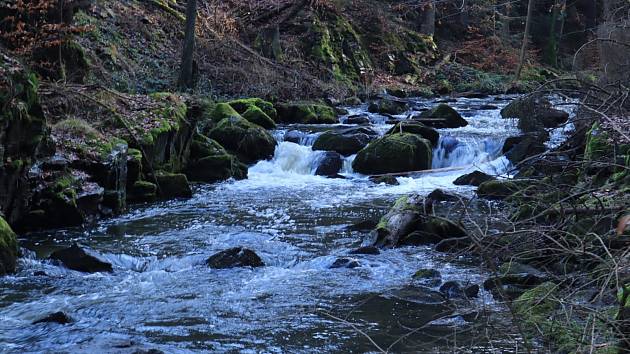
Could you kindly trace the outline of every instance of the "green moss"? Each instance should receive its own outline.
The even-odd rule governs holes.
[[[228,103],[219,103],[214,106],[214,108],[210,114],[210,118],[215,124],[227,118],[242,118],[240,114]]]
[[[358,153],[352,165],[354,170],[360,173],[369,174],[380,174],[422,170],[429,169],[431,165],[432,153],[432,149],[430,141],[424,139],[418,135],[406,133],[396,133],[387,135],[372,142],[366,147]]]
[[[325,105],[314,103],[292,103],[288,104],[277,104],[278,116],[278,121],[285,123],[312,124],[333,124],[338,122],[337,114],[333,108]]]
[[[277,114],[276,110],[271,102],[266,101],[260,98],[245,98],[234,100],[229,102],[229,105],[233,107],[239,114],[243,114],[247,111],[253,106],[258,108],[264,112],[268,116],[273,120],[277,119]]]
[[[264,112],[256,106],[250,106],[242,115],[245,119],[252,123],[256,124],[266,129],[274,129],[276,126],[275,122]]]
[[[441,276],[440,272],[434,269],[419,269],[412,277],[412,278],[417,279],[438,278],[442,277]]]
[[[16,261],[18,254],[18,244],[16,235],[6,221],[0,216],[0,275],[15,272]]]
[[[611,155],[612,151],[611,150],[612,145],[608,142],[608,136],[605,131],[600,128],[599,123],[595,122],[590,129],[587,134],[587,141],[584,156],[586,160],[596,160],[602,157],[607,155]]]
[[[142,159],[142,153],[139,149],[131,148],[129,149],[128,150],[128,157],[133,160],[136,161],[141,161]]]

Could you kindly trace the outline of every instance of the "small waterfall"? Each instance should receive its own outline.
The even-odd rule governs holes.
[[[433,154],[432,169],[454,167],[474,165],[481,165],[493,161],[501,156],[501,150],[505,139],[492,137],[478,138],[474,136],[461,137],[445,136],[440,136],[438,146],[434,149]]]
[[[265,161],[261,161],[250,168],[249,172],[264,174],[279,174],[289,173],[303,175],[314,175],[316,169],[324,155],[325,151],[313,151],[311,147],[289,142],[280,142],[276,147],[274,156],[271,160]],[[351,163],[355,155],[345,158],[340,173],[351,173]]]
[[[290,142],[306,146],[312,146],[321,133],[319,132],[312,133],[296,130],[277,130],[273,132],[274,138],[279,142]]]

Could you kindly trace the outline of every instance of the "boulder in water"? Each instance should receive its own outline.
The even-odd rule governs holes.
[[[435,129],[428,127],[423,124],[419,122],[411,121],[401,121],[388,131],[386,134],[405,133],[415,134],[419,135],[423,138],[429,140],[433,146],[437,146],[439,139],[439,133]]]
[[[227,150],[233,153],[242,161],[246,163],[252,163],[262,159],[267,159],[272,157],[275,151],[276,141],[265,129],[242,118],[233,116],[222,120],[209,132],[208,136],[216,141]]]
[[[452,183],[455,185],[465,185],[478,186],[482,183],[487,181],[496,180],[496,178],[480,171],[475,171],[473,172],[459,177]]]
[[[362,115],[353,115],[348,117],[344,122],[346,124],[367,125],[369,125],[371,121],[370,122],[369,116],[365,114],[360,114]]]
[[[127,196],[127,200],[130,202],[136,202],[140,203],[145,202],[152,202],[156,200],[157,196],[157,185],[153,183],[146,181],[136,181],[132,186],[128,187]]]
[[[338,153],[331,151],[326,151],[318,158],[316,162],[317,166],[315,171],[315,175],[332,177],[337,176],[343,165],[343,161],[342,156]]]
[[[370,176],[369,179],[372,183],[379,184],[383,183],[389,185],[399,185],[399,183],[396,177],[390,175],[387,175],[383,176]]]
[[[518,118],[518,127],[525,133],[542,131],[546,128],[554,128],[568,121],[570,115],[563,111],[555,109],[551,103],[547,98],[540,95],[532,95],[514,100],[501,110],[501,114],[503,118]]]
[[[370,113],[389,114],[394,115],[401,114],[409,110],[409,106],[406,101],[394,98],[382,98],[372,103],[368,106],[368,110]]]
[[[66,267],[73,270],[90,273],[101,272],[113,272],[112,264],[103,261],[94,256],[89,254],[75,243],[71,247],[53,252],[49,258],[53,260],[61,262]]]
[[[505,143],[503,149],[508,160],[513,164],[517,164],[528,158],[542,153],[546,151],[546,148],[543,142],[547,139],[545,134],[531,134],[516,138],[508,138]]]
[[[450,299],[455,298],[463,297],[464,293],[462,288],[460,284],[456,281],[448,281],[443,284],[440,287],[439,291],[446,297]]]
[[[343,257],[345,258],[339,258],[329,267],[333,269],[336,268],[347,268],[351,269],[355,268],[360,267],[360,263],[356,260],[355,259],[347,258]]]
[[[0,275],[3,275],[15,272],[18,253],[18,245],[16,235],[6,221],[0,215]]]
[[[441,189],[436,189],[430,193],[427,197],[428,200],[435,201],[457,201],[462,200],[462,197],[458,195],[448,192],[445,191]]]
[[[365,174],[381,174],[425,170],[431,168],[432,158],[432,150],[430,141],[414,134],[405,133],[401,134],[397,133],[384,136],[372,142],[358,153],[352,164],[354,171]]]
[[[380,250],[376,247],[372,246],[364,246],[359,248],[358,248],[349,252],[349,254],[353,254],[372,255],[376,255],[380,254]]]
[[[519,190],[517,184],[512,181],[504,180],[493,180],[481,183],[477,190],[477,196],[488,199],[504,199],[510,196],[515,193]]]
[[[440,272],[434,269],[419,269],[412,277],[415,283],[419,283],[426,286],[434,287],[440,285],[442,281]]]
[[[242,113],[242,117],[248,121],[255,124],[260,126],[266,129],[276,129],[276,124],[273,119],[269,117],[266,113],[256,106],[252,106]]]
[[[430,110],[421,113],[412,119],[419,121],[427,126],[435,128],[455,128],[467,126],[468,122],[454,109],[446,104],[439,104],[438,106]]]
[[[189,161],[185,172],[188,178],[193,181],[212,183],[233,178],[237,180],[243,179],[247,177],[247,166],[241,163],[236,157],[229,153],[217,142],[200,134],[196,134],[191,145]]]
[[[338,117],[336,111],[331,107],[325,105],[314,103],[281,103],[276,106],[278,114],[278,121],[284,123],[313,124],[333,124],[338,122]]]
[[[63,312],[59,311],[48,315],[47,316],[33,322],[32,324],[48,323],[67,324],[74,322],[73,319]]]
[[[348,230],[351,231],[368,231],[374,229],[378,223],[377,221],[371,220],[365,220],[356,223],[345,228]]]
[[[483,285],[485,289],[492,292],[494,296],[501,295],[506,296],[512,300],[524,292],[548,280],[544,273],[533,267],[515,262],[508,262],[501,265],[497,270],[497,275],[486,280]]]
[[[238,267],[261,267],[265,265],[261,259],[254,251],[240,247],[235,247],[217,253],[208,258],[206,262],[210,268],[220,269],[224,269]]]
[[[316,150],[335,151],[342,155],[347,156],[355,154],[363,148],[379,134],[369,128],[359,127],[355,127],[336,131],[327,131],[320,135],[315,141],[312,148]]]
[[[160,172],[155,176],[156,178],[160,197],[165,199],[182,198],[188,198],[192,197],[192,190],[188,182],[186,175],[182,174],[169,173],[165,172]]]
[[[259,98],[245,98],[234,100],[229,102],[229,105],[240,114],[243,114],[249,110],[253,107],[257,108],[262,111],[265,115],[273,121],[277,118],[277,112],[272,103]]]

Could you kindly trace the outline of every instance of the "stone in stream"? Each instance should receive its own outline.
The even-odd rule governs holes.
[[[408,133],[420,135],[421,137],[430,141],[433,146],[437,146],[439,139],[440,135],[435,129],[428,127],[423,124],[419,122],[413,121],[401,121],[389,130],[386,134],[404,133]]]
[[[513,181],[507,180],[493,180],[481,183],[477,190],[477,195],[482,198],[498,200],[504,199],[518,192],[519,191],[519,187],[517,183]]]
[[[67,324],[74,322],[73,319],[63,312],[59,311],[48,315],[47,316],[33,322],[32,324],[48,323]]]
[[[66,267],[73,270],[90,273],[101,272],[113,272],[112,264],[103,261],[94,256],[89,254],[75,243],[71,247],[53,252],[49,257],[49,259],[61,262]]]
[[[394,134],[386,135],[372,142],[358,152],[352,164],[353,170],[360,173],[367,174],[384,174],[402,172],[425,170],[431,168],[432,158],[432,147],[430,142],[416,134],[402,133],[396,133]]]
[[[455,281],[448,281],[443,284],[440,288],[440,292],[444,294],[447,298],[451,299],[456,298],[468,298],[468,299],[477,297],[480,289],[478,285],[474,284],[466,287],[462,286],[459,282]]]
[[[501,116],[504,118],[518,118],[518,128],[526,133],[544,131],[545,128],[554,128],[568,121],[570,115],[563,111],[555,109],[549,100],[541,95],[537,94],[524,97],[514,100],[501,110]]]
[[[412,277],[415,283],[419,283],[425,286],[434,287],[438,286],[442,283],[441,273],[434,269],[421,269],[417,271]]]
[[[206,264],[211,268],[220,269],[224,269],[238,267],[261,267],[265,266],[264,262],[261,259],[254,251],[240,247],[235,247],[217,253],[211,256],[207,259]]]
[[[422,123],[427,126],[435,128],[455,128],[467,126],[468,122],[453,108],[445,104],[439,104],[438,106],[430,110],[421,113],[412,118]]]
[[[370,238],[373,245],[380,247],[393,247],[407,245],[416,245],[436,243],[444,239],[455,237],[466,237],[467,234],[463,227],[447,219],[431,215],[432,205],[420,195],[414,194],[409,196],[405,196],[398,199],[395,204],[386,215],[382,217],[375,230],[370,233]]]
[[[428,200],[435,201],[459,201],[463,199],[465,199],[464,198],[456,194],[444,191],[444,190],[438,188],[431,192],[427,197]]]
[[[353,127],[340,130],[333,130],[327,131],[320,135],[315,141],[312,148],[314,150],[334,151],[344,156],[349,156],[356,153],[362,149],[378,136],[377,132],[369,128],[363,127]]]
[[[391,97],[393,98],[382,98],[378,100],[373,102],[368,106],[368,110],[370,113],[389,114],[394,115],[401,114],[409,110],[409,106],[407,102],[403,100]]]
[[[16,235],[1,215],[0,217],[0,276],[3,275],[15,272],[18,253],[18,245]]]
[[[497,270],[497,275],[489,278],[483,284],[485,289],[491,292],[495,297],[500,296],[506,296],[510,299],[514,299],[527,290],[532,288],[548,280],[544,273],[533,267],[515,262],[508,262],[501,265]]]
[[[353,254],[370,255],[376,255],[380,254],[380,250],[376,247],[372,246],[364,246],[359,248],[358,248],[349,252],[349,254]]]
[[[341,169],[343,165],[343,158],[339,153],[331,151],[325,151],[315,162],[317,166],[315,171],[315,175],[319,176],[336,177]]]
[[[348,117],[344,122],[344,124],[367,125],[369,125],[371,121],[370,122],[369,116],[365,114],[360,114],[362,115],[353,115]]]
[[[284,137],[284,141],[289,142],[291,142],[296,144],[300,144],[301,140],[304,135],[304,133],[296,130],[290,130],[285,133]]]
[[[250,122],[238,115],[225,118],[219,122],[214,128],[209,131],[208,137],[216,141],[227,150],[237,156],[239,160],[248,163],[253,163],[260,160],[271,158],[275,152],[276,141],[270,133],[260,126]]]
[[[278,115],[278,121],[283,123],[310,124],[333,124],[338,123],[338,117],[337,113],[333,108],[326,105],[314,103],[278,103],[276,107]]]
[[[455,185],[465,185],[478,186],[482,183],[487,181],[496,180],[496,178],[480,171],[475,171],[473,172],[459,177],[452,183]]]
[[[369,179],[372,183],[379,184],[383,183],[389,185],[399,185],[399,183],[396,177],[394,176],[389,175],[386,175],[382,176],[370,176]]]
[[[186,175],[182,174],[178,174],[162,172],[155,176],[157,181],[159,193],[160,197],[165,199],[182,198],[188,198],[192,197],[192,190],[188,182]]]
[[[193,181],[211,183],[226,180],[230,178],[237,180],[245,179],[247,176],[247,166],[240,162],[236,157],[229,153],[217,142],[200,134],[196,134],[191,145],[190,152],[189,161],[185,171],[188,178]]]
[[[529,134],[519,137],[514,137],[506,139],[506,141],[502,149],[509,161],[516,165],[527,158],[546,152],[546,147],[543,142],[548,139],[548,135],[544,132],[539,134]]]
[[[347,268],[351,269],[355,268],[360,267],[360,263],[356,260],[355,259],[347,258],[343,257],[345,258],[339,258],[329,267],[333,269],[336,268]]]
[[[351,231],[369,231],[375,228],[378,223],[377,221],[371,220],[365,220],[356,223],[347,227],[346,226],[346,230]]]

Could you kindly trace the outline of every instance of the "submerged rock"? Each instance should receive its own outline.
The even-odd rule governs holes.
[[[349,252],[349,254],[353,254],[372,255],[376,255],[380,254],[380,250],[376,247],[372,246],[366,246],[355,249]]]
[[[374,183],[379,184],[383,183],[389,185],[399,185],[399,183],[396,177],[389,175],[386,176],[371,176],[370,175],[369,180]]]
[[[455,128],[467,126],[468,122],[453,108],[445,104],[439,104],[438,106],[428,111],[423,112],[413,118],[418,121],[429,127],[438,128]]]
[[[406,133],[415,134],[419,135],[423,138],[429,140],[433,146],[437,146],[439,139],[439,132],[432,128],[428,127],[423,124],[419,122],[411,121],[400,121],[385,134]]]
[[[359,222],[349,226],[345,228],[350,231],[368,231],[374,229],[378,223],[377,221],[371,220],[366,220]]]
[[[330,151],[326,151],[318,158],[316,162],[317,166],[315,171],[315,175],[320,176],[324,176],[333,177],[337,176],[343,165],[343,160],[342,156],[338,153]]]
[[[47,315],[47,316],[33,322],[32,324],[48,323],[67,324],[74,322],[74,320],[66,314],[65,313],[60,311],[61,312],[57,312]]]
[[[112,265],[99,259],[96,257],[89,254],[75,243],[71,247],[53,252],[48,259],[59,261],[66,267],[73,270],[90,273],[101,272],[112,272],[113,270]]]
[[[6,221],[0,215],[0,276],[3,275],[15,272],[18,253],[18,245],[16,235]]]
[[[261,259],[254,251],[240,247],[235,247],[217,253],[208,258],[206,262],[210,268],[221,269],[240,267],[260,267],[265,266],[264,262]]]
[[[435,287],[440,285],[442,281],[440,272],[434,269],[421,269],[417,271],[412,277],[414,281],[426,286]]]
[[[358,153],[352,164],[354,171],[365,174],[382,174],[424,170],[431,168],[432,158],[432,149],[430,141],[424,139],[418,135],[406,133],[401,134],[397,133],[384,136],[372,142]]]
[[[334,151],[342,155],[347,156],[353,155],[365,147],[371,141],[378,136],[378,133],[368,128],[362,127],[354,127],[336,131],[327,131],[320,135],[315,141],[313,145],[313,150],[317,150]]]
[[[355,259],[347,258],[343,257],[345,258],[339,258],[329,267],[333,269],[336,268],[347,268],[351,269],[355,268],[360,267],[360,263],[356,260]]]
[[[465,185],[478,186],[484,182],[496,180],[496,178],[480,171],[476,171],[459,177],[452,183],[455,185]]]

